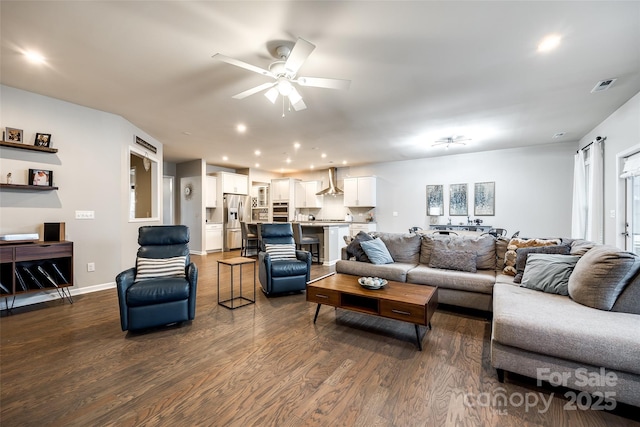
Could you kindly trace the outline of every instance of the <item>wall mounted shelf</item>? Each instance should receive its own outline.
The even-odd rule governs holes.
[[[54,186],[38,186],[32,185],[10,184],[0,184],[0,189],[13,189],[17,190],[40,191],[47,191],[58,190],[58,187]]]
[[[54,148],[46,147],[31,145],[16,143],[5,141],[0,141],[0,147],[6,147],[27,150],[34,151],[38,151],[50,153],[57,153],[58,150]]]

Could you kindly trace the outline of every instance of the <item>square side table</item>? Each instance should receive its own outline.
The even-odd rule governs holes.
[[[235,309],[247,305],[255,303],[256,295],[256,260],[251,258],[243,257],[234,257],[225,259],[218,260],[217,285],[218,297],[218,304],[230,309]],[[220,286],[220,272],[222,264],[230,267],[230,299],[221,299]],[[242,267],[247,264],[253,264],[253,294],[246,296],[243,293],[243,274]],[[234,297],[235,280],[234,267],[238,267],[239,275],[239,295]]]

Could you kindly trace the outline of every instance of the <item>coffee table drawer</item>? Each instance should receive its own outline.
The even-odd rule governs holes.
[[[322,304],[330,305],[334,306],[338,306],[340,302],[340,293],[337,291],[325,289],[320,289],[313,287],[308,287],[306,293],[307,297],[307,301]]]
[[[425,312],[426,310],[424,306],[409,304],[393,301],[382,300],[380,303],[380,315],[386,317],[400,320],[411,323],[425,325]]]

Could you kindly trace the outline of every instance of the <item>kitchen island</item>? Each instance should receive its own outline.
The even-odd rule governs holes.
[[[321,260],[324,266],[331,266],[337,263],[341,258],[341,249],[346,246],[344,237],[349,235],[349,230],[350,222],[338,221],[312,221],[308,222],[301,222],[304,235],[316,235],[320,241],[320,248]]]

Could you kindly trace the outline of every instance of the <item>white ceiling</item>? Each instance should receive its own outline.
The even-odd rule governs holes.
[[[208,163],[236,167],[253,167],[258,161],[261,169],[282,172],[342,165],[343,159],[352,165],[578,140],[640,90],[640,1],[503,2],[367,1],[346,2],[150,1],[44,1],[1,1],[1,83],[123,116],[164,144],[165,160],[179,162],[203,157]],[[301,69],[299,75],[350,79],[353,83],[347,92],[307,87],[299,88],[308,109],[281,117],[282,104],[271,105],[261,93],[239,101],[231,96],[268,81],[266,77],[211,59],[218,52],[266,69],[273,60],[268,49],[276,40],[294,41],[300,36],[318,46]],[[433,140],[459,133],[473,139],[466,147],[432,148]],[[563,35],[559,49],[545,54],[536,53],[537,43],[550,32]],[[31,49],[43,53],[46,65],[27,64],[21,52]],[[614,87],[601,93],[589,93],[598,81],[617,77]],[[247,125],[248,131],[241,135],[234,129],[239,122]],[[556,132],[567,132],[563,139],[551,139]],[[258,159],[253,153],[257,148],[263,152]]]

